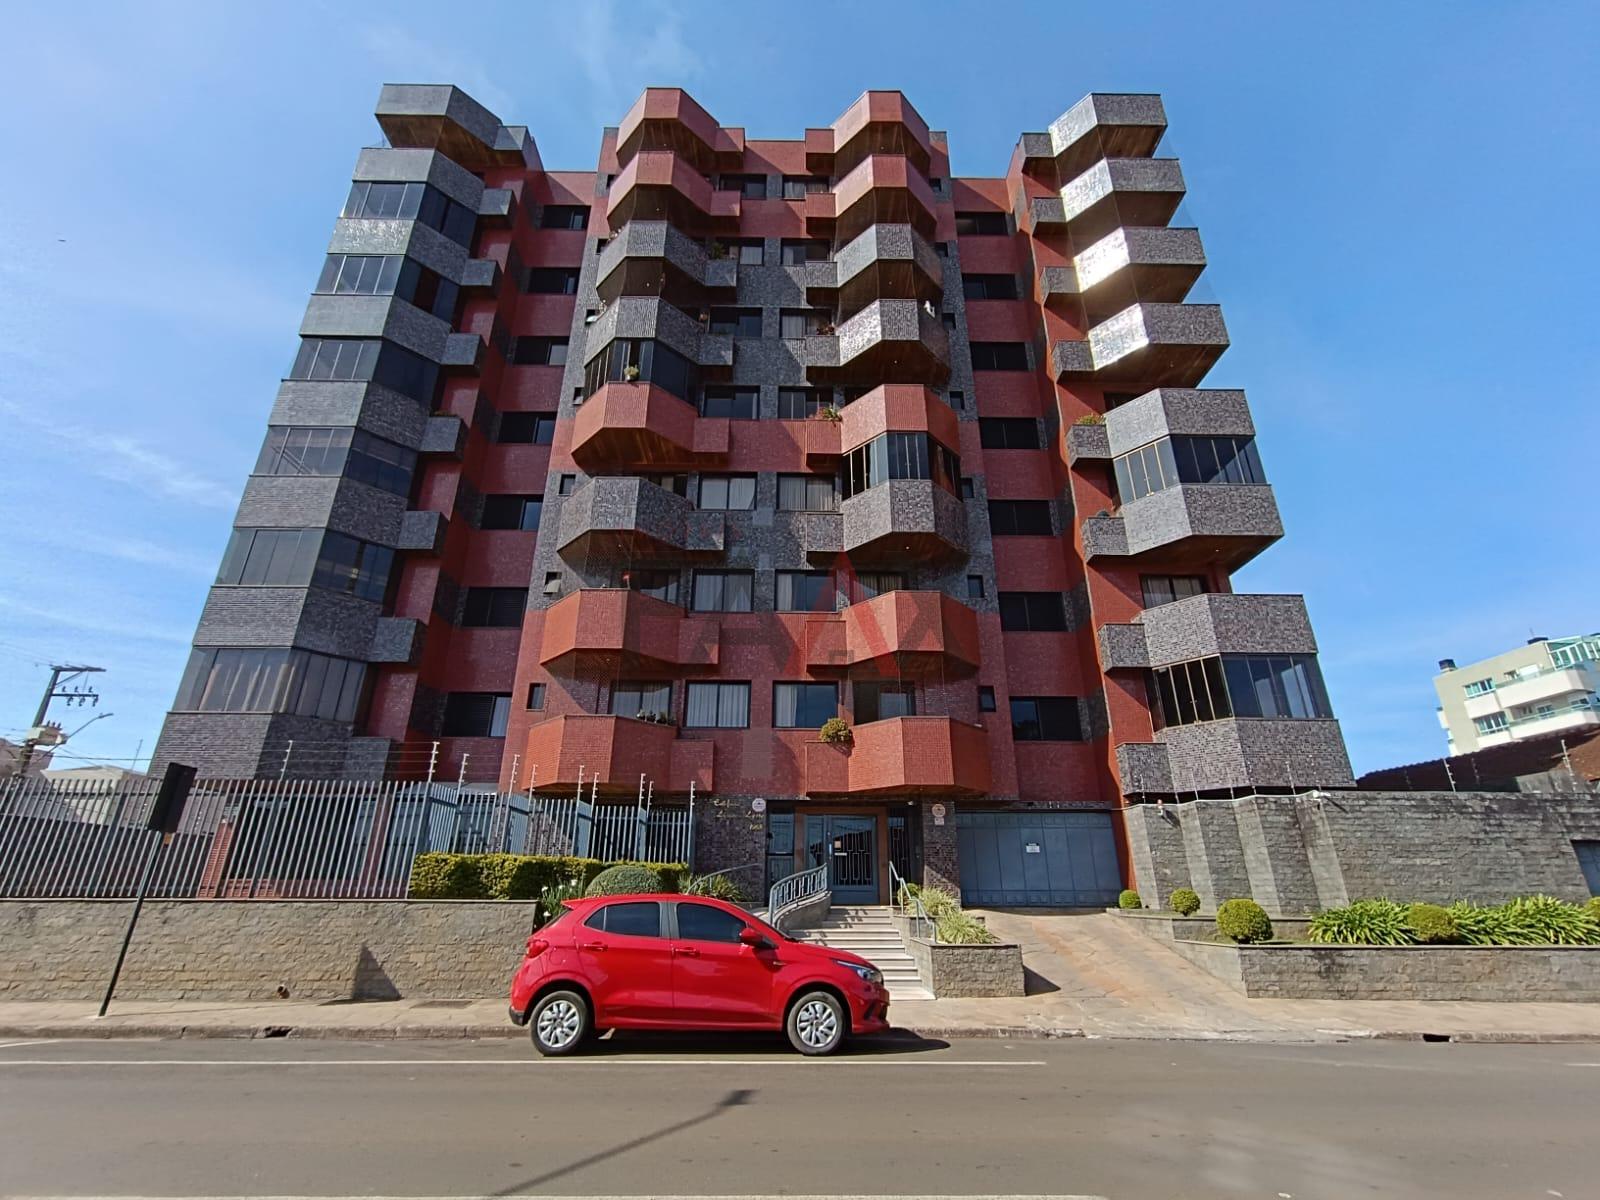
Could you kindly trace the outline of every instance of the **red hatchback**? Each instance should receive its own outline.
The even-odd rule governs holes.
[[[566,902],[564,911],[529,938],[526,957],[511,983],[510,1016],[515,1025],[530,1025],[534,1045],[543,1055],[567,1055],[604,1029],[715,1030],[785,1030],[792,1045],[803,1054],[818,1055],[835,1051],[849,1034],[886,1031],[889,1000],[879,971],[867,960],[846,951],[795,941],[734,905],[710,898],[664,894],[596,897]]]

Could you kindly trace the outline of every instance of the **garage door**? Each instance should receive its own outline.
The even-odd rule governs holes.
[[[1094,907],[1115,903],[1122,886],[1110,812],[1007,812],[957,811],[960,885],[963,903],[972,905]]]

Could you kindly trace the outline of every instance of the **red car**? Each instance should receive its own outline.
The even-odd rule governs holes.
[[[533,1043],[542,1055],[566,1055],[606,1029],[717,1030],[784,1030],[795,1049],[810,1056],[834,1052],[849,1035],[887,1030],[888,998],[880,973],[869,961],[847,951],[794,941],[735,905],[710,898],[663,894],[596,897],[565,902],[564,910],[529,938],[526,956],[512,982],[509,1017],[517,1026],[530,1025]]]

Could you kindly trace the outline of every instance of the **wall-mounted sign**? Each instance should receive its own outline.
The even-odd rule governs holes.
[[[767,807],[767,801],[763,798],[754,798],[751,802],[751,811],[758,814],[766,812]]]
[[[934,819],[935,825],[941,826],[945,824],[945,820],[947,812],[946,806],[942,803],[936,803],[931,806],[930,811]]]
[[[1041,845],[1037,842],[1030,842],[1025,843],[1024,849],[1026,854],[1036,854],[1041,853]]]

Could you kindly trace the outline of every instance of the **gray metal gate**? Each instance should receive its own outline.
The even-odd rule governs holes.
[[[966,810],[957,812],[960,885],[964,904],[1015,907],[1030,906],[1097,907],[1116,902],[1122,883],[1110,812],[1083,811],[999,812]]]

